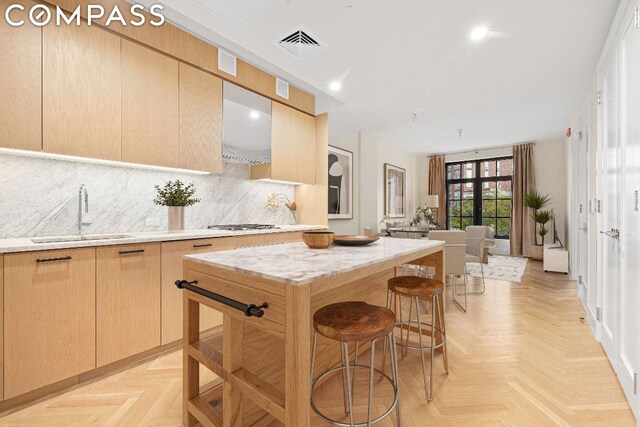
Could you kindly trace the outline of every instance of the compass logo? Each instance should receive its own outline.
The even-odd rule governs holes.
[[[17,3],[6,8],[4,15],[6,22],[13,27],[20,27],[28,21],[35,26],[42,27],[50,24],[58,26],[65,25],[73,25],[80,26],[82,22],[81,15],[85,17],[87,25],[91,26],[95,21],[106,19],[102,25],[108,26],[115,22],[123,26],[131,25],[138,27],[148,22],[150,25],[158,27],[165,23],[165,18],[162,12],[164,6],[157,4],[151,5],[145,15],[143,5],[131,5],[127,18],[116,4],[110,11],[98,4],[79,5],[72,12],[66,12],[58,6],[52,7],[42,4],[36,4],[28,9]]]

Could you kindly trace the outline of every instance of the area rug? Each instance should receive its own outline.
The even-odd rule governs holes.
[[[484,265],[484,274],[485,278],[507,281],[517,283],[521,282],[529,259],[525,258],[495,255],[490,255],[488,261],[489,263]],[[474,277],[481,277],[481,271],[479,263],[467,263],[467,270],[468,274]]]

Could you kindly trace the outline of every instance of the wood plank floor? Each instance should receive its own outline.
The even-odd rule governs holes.
[[[411,352],[399,362],[403,425],[409,427],[431,426],[636,426],[635,421],[614,373],[600,345],[593,339],[588,325],[578,319],[585,314],[576,295],[576,284],[562,275],[542,272],[541,263],[529,262],[523,284],[487,280],[486,295],[469,297],[469,312],[463,313],[450,303],[447,304],[447,324],[449,335],[449,375],[444,374],[441,357],[436,359],[433,403],[428,404],[424,398],[419,352]],[[147,363],[70,391],[0,418],[0,426],[181,426],[181,352],[175,352]],[[317,405],[338,417],[342,411],[342,385],[337,376],[322,386],[316,395]],[[362,417],[366,412],[366,374],[361,372],[356,382],[356,415]],[[389,397],[390,387],[376,382],[376,412],[382,411]],[[389,419],[376,425],[393,426],[394,422]],[[318,419],[313,425],[326,425]]]

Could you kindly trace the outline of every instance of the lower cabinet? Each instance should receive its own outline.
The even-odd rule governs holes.
[[[47,251],[4,255],[4,398],[8,399],[56,382],[66,379],[95,368],[95,302],[96,292],[95,248]]]
[[[96,269],[96,358],[98,367],[126,358],[161,345],[160,280],[161,243],[114,246],[97,248]]]
[[[162,345],[167,344],[183,338],[183,291],[175,287],[175,281],[183,277],[183,255],[227,249],[223,237],[214,239],[203,239],[162,243]],[[202,306],[200,313],[200,323],[201,331],[220,325],[222,321],[222,314],[208,307]]]

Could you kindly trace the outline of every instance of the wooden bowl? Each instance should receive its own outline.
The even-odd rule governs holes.
[[[304,242],[309,248],[314,249],[325,249],[332,245],[334,239],[335,233],[326,231],[311,231],[302,233],[302,238]]]

